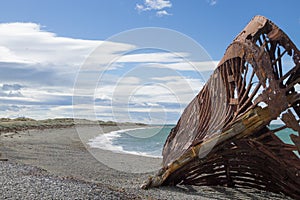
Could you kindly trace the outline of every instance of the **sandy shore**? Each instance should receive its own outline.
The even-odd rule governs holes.
[[[8,133],[0,135],[0,151],[2,154],[2,158],[8,158],[8,161],[0,161],[0,189],[0,199],[7,197],[18,199],[21,194],[19,194],[20,188],[15,186],[22,184],[30,174],[30,179],[34,180],[38,178],[39,181],[32,181],[31,188],[39,187],[44,184],[49,184],[49,187],[44,187],[44,193],[48,195],[42,197],[38,194],[43,193],[43,189],[33,190],[33,194],[28,199],[34,198],[39,199],[43,198],[48,199],[54,198],[61,199],[72,199],[76,197],[77,186],[81,187],[83,192],[78,191],[78,198],[101,199],[287,199],[287,196],[251,189],[212,187],[178,186],[176,187],[163,187],[147,190],[143,190],[139,188],[142,183],[159,168],[161,160],[158,158],[152,158],[132,155],[120,154],[98,149],[92,149],[84,144],[91,138],[96,137],[99,133],[99,126],[81,126],[76,128],[74,127],[55,129],[35,130],[31,130],[15,133]],[[107,132],[118,130],[118,126],[104,126],[100,132]],[[57,193],[55,187],[51,189],[53,185],[61,185],[67,188],[65,192]],[[15,177],[10,175],[16,171],[24,172]],[[56,184],[46,181],[50,179]],[[24,197],[29,196],[25,192]]]

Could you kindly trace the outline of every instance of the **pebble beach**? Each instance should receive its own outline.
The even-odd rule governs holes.
[[[163,187],[146,190],[140,189],[140,185],[151,175],[155,174],[156,169],[160,166],[161,159],[132,155],[123,155],[99,149],[90,149],[85,144],[88,139],[92,137],[92,132],[96,127],[90,125],[79,127],[81,133],[86,131],[86,137],[82,137],[82,134],[78,135],[78,128],[73,127],[69,127],[45,129],[33,129],[8,133],[2,133],[0,136],[0,150],[1,154],[0,169],[0,199],[290,199],[282,194],[278,194],[247,188],[204,187],[188,186]],[[104,126],[102,129],[104,133],[120,129],[116,126]],[[114,166],[105,163],[105,159],[110,160],[115,160]]]

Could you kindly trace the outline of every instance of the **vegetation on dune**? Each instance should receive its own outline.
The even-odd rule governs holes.
[[[13,119],[9,118],[0,118],[0,133],[22,131],[32,129],[39,129],[60,128],[64,128],[71,127],[77,125],[91,125],[112,126],[118,126],[116,125],[129,126],[135,125],[142,126],[146,124],[138,123],[130,123],[132,122],[119,123],[111,121],[95,121],[84,119],[62,118],[49,119],[41,120],[37,120],[29,118],[21,117],[23,118],[17,118]]]

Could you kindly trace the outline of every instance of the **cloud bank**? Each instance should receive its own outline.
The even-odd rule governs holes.
[[[149,116],[160,116],[164,111],[168,117],[168,122],[176,122],[182,110],[180,105],[188,103],[201,88],[205,80],[196,73],[200,69],[207,71],[214,70],[209,63],[194,61],[186,62],[182,57],[189,56],[184,52],[144,51],[131,51],[137,47],[129,44],[114,42],[106,42],[106,52],[113,57],[118,55],[119,59],[114,61],[109,68],[105,71],[92,96],[81,96],[82,104],[73,109],[72,100],[74,96],[73,89],[77,74],[81,66],[93,50],[105,41],[98,40],[84,40],[58,36],[54,33],[47,31],[41,25],[34,23],[1,23],[0,29],[0,117],[29,117],[40,119],[59,117],[73,117],[73,112],[77,112],[83,118],[89,118],[89,103],[93,101],[95,113],[99,119],[106,120],[125,119],[129,112],[131,120],[149,123]],[[167,1],[145,1],[144,9],[150,9],[159,10],[171,7],[171,3]],[[86,82],[88,83],[90,76],[101,76],[95,72],[96,69],[92,68],[86,72]],[[101,68],[108,67],[99,62],[96,67]],[[189,93],[186,87],[192,88]]]

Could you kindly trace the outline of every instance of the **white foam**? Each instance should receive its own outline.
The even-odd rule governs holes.
[[[148,129],[146,128],[135,128],[131,129],[125,129],[116,131],[108,132],[110,133],[101,134],[98,136],[92,139],[91,138],[87,144],[92,148],[98,148],[104,150],[108,150],[117,153],[127,154],[131,154],[141,156],[152,157],[157,158],[161,158],[163,157],[159,156],[150,155],[144,152],[130,151],[128,151],[124,150],[122,146],[114,145],[113,144],[113,140],[116,138],[121,137],[121,134],[126,132],[129,131],[137,130],[142,129]]]

